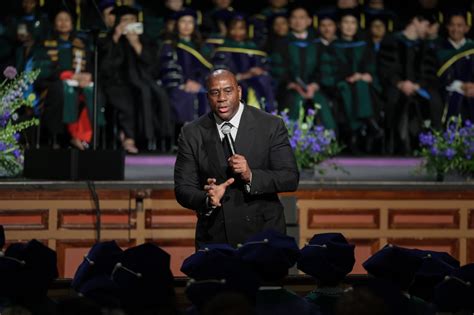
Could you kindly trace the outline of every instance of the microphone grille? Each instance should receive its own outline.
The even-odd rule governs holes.
[[[231,132],[231,125],[229,123],[225,123],[222,127],[221,130],[224,135],[230,134]]]

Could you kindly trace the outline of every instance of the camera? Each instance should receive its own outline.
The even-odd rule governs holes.
[[[139,35],[143,34],[143,23],[138,22],[136,23],[131,23],[127,25],[126,26],[124,31],[123,34],[132,33]]]

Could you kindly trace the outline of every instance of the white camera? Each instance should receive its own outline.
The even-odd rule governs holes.
[[[126,26],[123,34],[132,33],[139,35],[143,34],[143,23],[138,22],[136,23],[131,23],[127,25]]]

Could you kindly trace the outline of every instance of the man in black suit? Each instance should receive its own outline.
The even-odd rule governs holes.
[[[183,127],[178,141],[179,148],[175,167],[175,192],[177,200],[182,206],[196,211],[198,218],[196,230],[196,243],[197,247],[207,243],[228,243],[233,246],[243,242],[250,236],[260,231],[270,228],[285,233],[285,220],[282,206],[276,193],[297,190],[299,175],[294,155],[289,143],[287,130],[282,119],[240,102],[242,91],[233,74],[226,70],[216,70],[211,73],[207,81],[208,97],[212,112],[188,124]],[[235,154],[231,155],[229,142],[222,131],[221,127],[230,128],[231,141],[235,140]]]

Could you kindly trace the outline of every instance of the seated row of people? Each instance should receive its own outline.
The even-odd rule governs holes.
[[[99,104],[101,108],[106,104],[116,112],[122,146],[130,153],[137,153],[136,138],[145,138],[148,149],[154,149],[163,140],[173,141],[182,125],[207,112],[205,77],[212,68],[226,68],[234,72],[243,88],[246,103],[268,111],[289,109],[291,119],[296,119],[310,107],[317,106],[320,123],[338,132],[339,138],[353,152],[364,151],[368,153],[384,152],[410,154],[416,145],[415,140],[420,130],[429,122],[433,128],[440,128],[444,117],[461,114],[467,119],[472,119],[472,71],[466,71],[461,76],[458,69],[469,70],[474,66],[469,62],[471,41],[464,39],[468,29],[466,17],[458,11],[448,17],[448,31],[453,23],[462,24],[457,32],[461,46],[452,47],[448,39],[443,45],[440,40],[427,40],[428,29],[435,21],[431,13],[417,12],[408,19],[402,32],[384,36],[389,27],[386,15],[376,15],[369,20],[374,29],[372,39],[366,40],[359,31],[360,13],[353,9],[320,11],[318,17],[319,37],[315,36],[312,15],[304,5],[293,5],[286,13],[274,14],[271,18],[275,31],[271,33],[264,51],[249,39],[249,24],[244,15],[234,12],[226,17],[227,36],[223,39],[212,38],[205,41],[198,32],[196,12],[186,8],[174,13],[174,29],[158,47],[141,33],[127,32],[127,26],[138,21],[139,11],[127,6],[114,7],[112,1],[100,7],[114,18],[112,29],[98,40],[100,62],[99,75]],[[55,35],[31,48],[26,48],[20,55],[33,59],[33,66],[42,68],[42,74],[37,86],[40,92],[49,91],[45,95],[43,125],[54,140],[61,132],[66,122],[73,146],[84,149],[91,140],[92,101],[91,52],[90,41],[82,38],[74,32],[74,22],[70,12],[62,10],[55,16]],[[456,103],[443,116],[444,103]],[[103,113],[99,111],[99,126],[104,122]],[[441,44],[444,48],[436,57],[435,52]],[[24,58],[21,63],[26,66],[28,58]],[[83,96],[78,97],[78,86]]]
[[[405,314],[420,314],[451,313],[473,311],[474,306],[471,298],[473,291],[474,263],[460,267],[459,261],[446,253],[426,250],[411,249],[388,244],[364,261],[363,266],[370,276],[362,283],[348,283],[346,277],[352,271],[355,261],[355,245],[349,243],[341,233],[315,234],[301,250],[293,238],[272,230],[256,233],[236,249],[226,244],[205,244],[182,262],[181,271],[189,277],[185,292],[192,305],[185,313],[192,314]],[[115,241],[98,242],[91,248],[78,268],[72,281],[72,287],[86,302],[88,298],[104,310],[120,309],[131,315],[155,312],[162,314],[177,314],[173,274],[170,269],[170,255],[153,243],[148,243],[122,250]],[[25,243],[11,243],[0,258],[0,273],[2,277],[0,288],[0,308],[4,310],[19,304],[31,310],[33,314],[56,313],[58,306],[57,301],[47,299],[47,291],[52,281],[58,276],[55,252],[36,240]],[[284,287],[289,270],[295,265],[301,271],[315,279],[315,288],[302,297]],[[29,281],[30,285],[25,288],[23,281]]]

